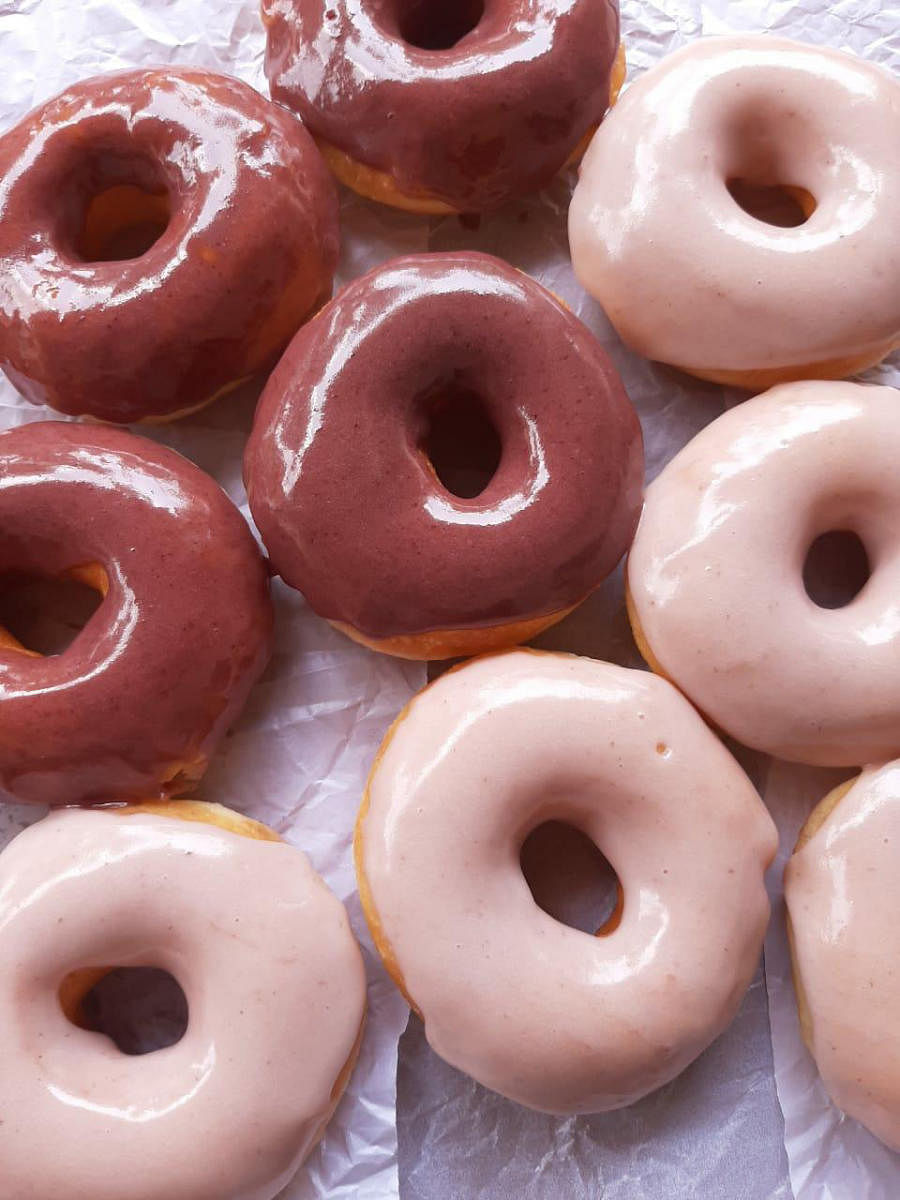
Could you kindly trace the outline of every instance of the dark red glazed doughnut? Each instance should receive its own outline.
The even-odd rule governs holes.
[[[262,0],[267,31],[266,69],[273,97],[298,112],[345,183],[387,202],[434,212],[427,204],[403,203],[403,198],[436,200],[459,212],[493,208],[511,197],[547,185],[610,107],[612,69],[620,37],[617,0]],[[386,174],[401,196],[381,195],[390,190],[354,183],[354,166]]]
[[[471,252],[398,258],[352,283],[296,336],[263,393],[244,462],[251,509],[277,572],[302,592],[316,611],[375,648],[409,657],[448,657],[526,641],[584,599],[616,565],[632,539],[640,509],[643,463],[640,424],[609,358],[586,327],[539,284],[495,258]],[[500,439],[500,463],[484,491],[473,499],[461,499],[442,486],[422,448],[435,413],[443,406],[477,395]]]
[[[121,430],[41,421],[0,434],[0,572],[49,577],[99,575],[98,590],[107,589],[102,603],[68,648],[58,656],[42,657],[26,652],[0,630],[0,790],[21,800],[55,805],[159,797],[186,790],[201,775],[216,744],[237,715],[269,656],[272,616],[266,569],[246,522],[212,478],[174,452]]]
[[[171,417],[202,404],[271,362],[311,311],[329,295],[339,247],[335,187],[316,147],[298,120],[239,81],[201,70],[154,69],[122,72],[81,82],[30,114],[0,140],[0,365],[26,398],[66,413],[122,422]]]

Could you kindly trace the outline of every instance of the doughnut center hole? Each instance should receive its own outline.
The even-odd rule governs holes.
[[[803,583],[808,596],[819,608],[836,609],[847,606],[858,596],[871,576],[870,564],[864,544],[855,532],[848,530],[831,530],[818,536],[808,550],[803,569]]]
[[[501,460],[502,448],[500,437],[480,396],[457,381],[453,380],[435,385],[418,398],[425,415],[425,430],[420,443],[421,449],[442,486],[451,494],[463,499],[474,499],[485,490],[496,473]]]
[[[758,183],[746,178],[734,177],[726,181],[727,188],[732,198],[742,210],[760,222],[779,228],[794,228],[803,225],[812,215],[816,208],[816,202],[813,196],[803,188],[777,184],[773,185]]]
[[[406,43],[417,48],[432,51],[441,51],[451,49],[478,26],[484,14],[484,0],[402,0],[398,23],[401,36]]]
[[[34,576],[23,573],[5,573],[0,576],[0,647],[24,650],[33,655],[49,656],[62,654],[84,628],[102,603],[105,590],[105,572],[101,581],[90,583],[69,573],[59,577]]]
[[[82,226],[76,238],[76,252],[83,262],[109,262],[133,260],[141,257],[156,243],[166,230],[171,218],[170,200],[167,191],[151,191],[135,184],[123,183],[108,187],[92,195],[86,204]]]
[[[60,1002],[67,1019],[79,1028],[108,1037],[122,1053],[131,1056],[140,1056],[170,1047],[181,1041],[187,1031],[189,1020],[188,1002],[181,986],[169,972],[155,967],[118,967],[77,971],[66,977],[60,989]]]
[[[597,846],[581,831],[564,822],[548,821],[537,827],[526,837],[520,852],[520,866],[536,904],[546,913],[562,924],[589,934],[608,935],[618,927],[622,910],[622,888],[615,871]]]

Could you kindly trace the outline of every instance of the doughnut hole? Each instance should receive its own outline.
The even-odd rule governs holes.
[[[58,577],[46,577],[14,572],[0,574],[0,647],[22,651],[30,655],[50,656],[62,654],[89,622],[102,603],[108,587],[107,575],[98,565],[76,567]]]
[[[171,215],[168,193],[148,193],[135,185],[122,184],[105,190],[92,197],[87,207],[78,247],[80,255],[87,262],[125,261],[141,257],[156,243],[168,227]]]
[[[755,183],[747,179],[735,177],[726,180],[726,186],[732,198],[741,209],[760,222],[780,228],[794,228],[803,225],[815,211],[816,201],[809,192],[802,188],[787,185]]]
[[[816,537],[807,552],[803,568],[803,582],[807,594],[814,604],[823,609],[837,609],[849,605],[863,589],[871,576],[871,569],[865,545],[857,534],[850,530],[830,530]]]
[[[478,26],[484,14],[485,7],[484,0],[400,0],[397,21],[400,36],[409,46],[430,51],[442,51],[451,49]]]
[[[521,869],[537,906],[559,922],[580,931],[601,936],[611,934],[620,924],[624,903],[623,889],[614,869],[596,845],[581,831],[564,822],[550,821],[537,826],[526,838],[520,852]]]
[[[64,979],[59,994],[61,1007],[68,1020],[79,1028],[108,1037],[122,1053],[131,1056],[148,1054],[177,1044],[185,1035],[189,1021],[188,1003],[183,989],[169,972],[155,967],[117,967],[75,971]]]
[[[502,444],[499,434],[488,413],[483,400],[477,393],[456,380],[436,384],[418,397],[417,404],[424,418],[424,425],[419,447],[430,469],[444,488],[454,496],[464,499],[474,499],[486,489],[498,469],[502,455]]]
[[[76,261],[89,264],[134,260],[146,254],[164,234],[172,219],[172,202],[166,179],[158,162],[127,145],[110,144],[97,147],[77,158],[61,180],[59,201],[61,238],[65,251]]]
[[[811,180],[798,180],[796,139],[820,140],[821,134],[777,92],[750,93],[728,114],[721,129],[721,151],[724,155],[723,185],[735,206],[762,224],[785,229],[802,226],[815,212],[817,203]]]

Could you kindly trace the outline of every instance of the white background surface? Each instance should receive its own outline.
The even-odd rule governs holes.
[[[761,1200],[792,1193],[800,1200],[893,1200],[900,1192],[900,1162],[852,1121],[842,1120],[828,1103],[796,1028],[780,904],[780,866],[771,874],[775,909],[766,949],[766,989],[760,972],[733,1027],[683,1077],[629,1111],[562,1122],[526,1112],[482,1090],[431,1055],[416,1024],[405,1037],[400,1071],[402,1192],[410,1200],[476,1196],[522,1200],[676,1197]],[[422,668],[378,658],[344,640],[308,612],[299,596],[277,584],[278,644],[273,662],[200,793],[266,820],[303,848],[349,907],[367,949],[372,1015],[360,1067],[320,1150],[285,1194],[291,1200],[320,1196],[387,1200],[397,1194],[393,1108],[394,1049],[407,1011],[375,962],[362,929],[349,856],[350,830],[369,761],[388,722],[425,677]],[[204,65],[238,75],[263,90],[263,35],[254,0],[0,0],[0,123],[5,127],[68,83],[102,70],[162,62]],[[650,477],[702,426],[739,397],[636,359],[618,343],[598,307],[579,291],[569,264],[564,224],[571,178],[468,229],[454,219],[431,221],[385,211],[343,194],[343,281],[397,252],[473,247],[496,253],[537,277],[565,299],[610,349],[642,417]],[[677,46],[704,34],[763,30],[851,49],[900,73],[900,4],[845,0],[826,8],[817,0],[714,0],[710,3],[624,1],[623,30],[631,77]],[[247,392],[155,435],[211,471],[241,504],[240,453],[252,415],[253,395]],[[637,664],[624,618],[620,574],[541,644]],[[786,853],[804,816],[836,776],[741,755],[780,824]],[[53,415],[22,404],[9,384],[0,386],[0,427]],[[0,810],[0,844],[24,817],[20,809]],[[900,383],[900,363],[878,373],[886,382]]]

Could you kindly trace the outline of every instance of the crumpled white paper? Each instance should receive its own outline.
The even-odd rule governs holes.
[[[829,1105],[796,1028],[783,925],[780,860],[770,877],[775,911],[766,946],[766,980],[760,972],[735,1023],[682,1077],[628,1111],[562,1121],[527,1112],[483,1090],[432,1055],[415,1021],[402,1042],[399,1076],[401,1193],[405,1200],[448,1200],[478,1195],[493,1200],[641,1200],[664,1196],[756,1200],[894,1200],[900,1192],[900,1160]],[[349,855],[350,831],[366,770],[387,723],[425,677],[421,667],[385,660],[354,646],[309,613],[300,597],[277,583],[278,639],[274,661],[204,781],[201,793],[268,821],[303,849],[348,906],[368,959],[370,1020],[359,1068],[323,1144],[284,1194],[287,1200],[391,1200],[397,1193],[393,1096],[397,1041],[407,1010],[375,961],[359,912]],[[152,63],[195,64],[235,74],[264,91],[263,34],[255,0],[0,0],[0,129],[72,81],[96,72]],[[650,477],[696,432],[741,396],[641,360],[622,347],[597,305],[582,293],[571,272],[565,228],[572,175],[538,197],[527,198],[475,224],[398,214],[342,194],[343,249],[340,282],[398,253],[472,247],[497,254],[541,280],[567,302],[609,349],[642,416]],[[850,49],[900,71],[900,4],[895,0],[621,0],[630,78],[698,35],[762,30]],[[252,416],[254,394],[245,390],[198,416],[152,433],[213,473],[241,505],[240,453]],[[620,572],[567,621],[541,638],[539,644],[638,666],[625,615]],[[832,775],[740,754],[779,822],[785,856],[808,809],[827,789]],[[23,404],[10,386],[0,382],[0,427],[54,415]],[[36,812],[0,807],[0,845]],[[870,375],[900,385],[899,363]]]

